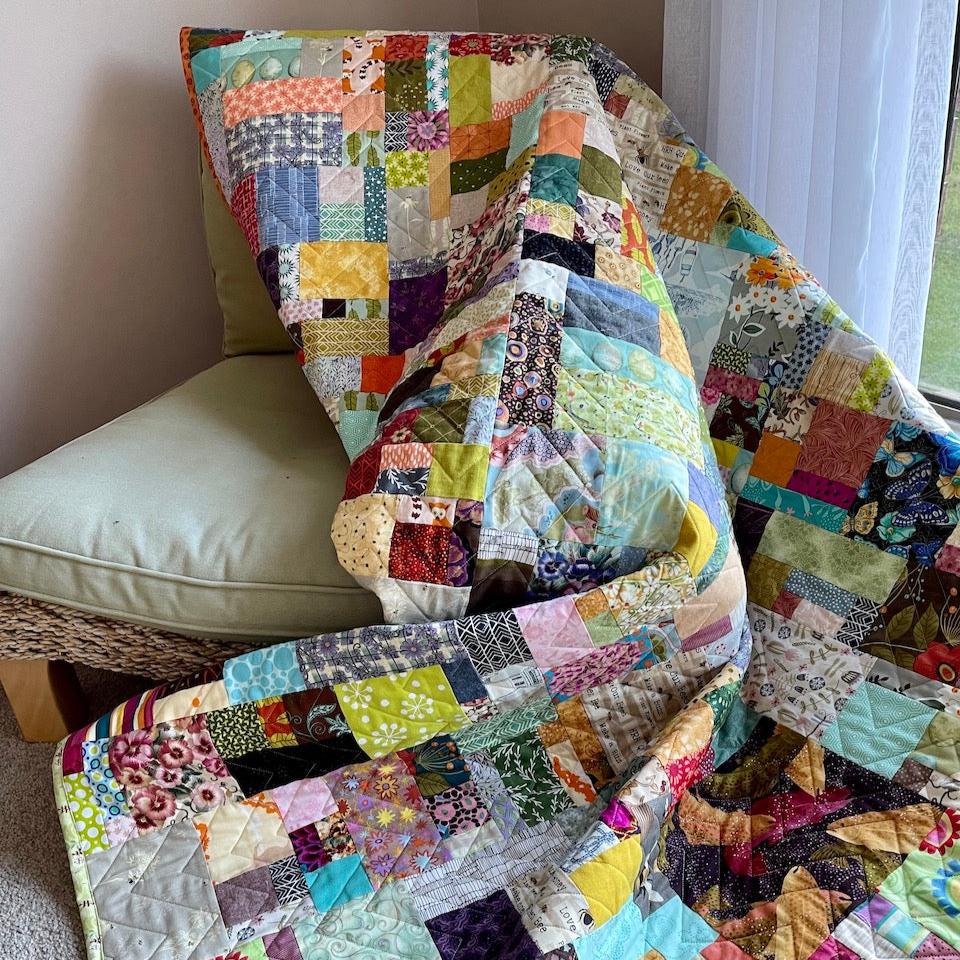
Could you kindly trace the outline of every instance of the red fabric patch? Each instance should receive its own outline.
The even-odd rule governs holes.
[[[492,38],[490,34],[464,34],[451,36],[449,42],[449,56],[461,56],[481,54],[489,55],[492,51]]]
[[[386,395],[398,381],[402,375],[404,364],[404,358],[401,354],[394,356],[363,356],[361,360],[361,391],[370,392]]]
[[[788,619],[792,618],[802,598],[799,596],[787,590],[782,590],[774,602],[772,609],[773,612]]]
[[[393,532],[389,562],[389,576],[405,580],[443,584],[447,582],[447,561],[452,530],[447,527],[419,524],[397,523]]]
[[[354,460],[349,469],[346,478],[344,499],[349,500],[373,492],[380,470],[380,446],[373,446],[364,451]]]
[[[235,186],[231,199],[231,209],[245,236],[252,253],[255,257],[260,253],[256,206],[256,191],[255,174],[251,174],[244,178]]]
[[[396,61],[425,59],[427,51],[428,39],[427,35],[391,35],[386,38],[386,48],[385,61]]]

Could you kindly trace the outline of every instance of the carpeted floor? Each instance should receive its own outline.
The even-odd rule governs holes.
[[[50,768],[55,745],[23,743],[5,695],[0,691],[0,846],[0,959],[5,960],[82,960],[86,955],[66,856],[53,798]],[[98,671],[82,670],[79,675],[91,706],[91,719],[111,709],[121,700],[151,685],[147,681]]]

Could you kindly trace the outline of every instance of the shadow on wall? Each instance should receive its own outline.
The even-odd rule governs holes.
[[[35,245],[30,255],[20,248],[13,283],[13,315],[5,318],[14,331],[12,377],[3,389],[6,427],[0,453],[0,476],[81,432],[118,415],[218,359],[222,324],[212,286],[202,231],[195,153],[179,148],[170,148],[170,133],[192,122],[179,77],[149,75],[132,64],[100,73],[70,128],[62,131],[49,178],[51,193],[31,205],[38,217],[30,226]]]

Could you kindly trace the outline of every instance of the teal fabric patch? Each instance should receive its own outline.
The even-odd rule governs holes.
[[[375,436],[378,419],[378,412],[373,410],[353,410],[345,409],[341,403],[340,418],[338,429],[347,455],[352,462],[368,445]]]
[[[296,642],[287,642],[268,648],[252,651],[242,656],[227,661],[224,665],[223,678],[230,704],[235,704],[277,696],[306,689],[306,683],[299,667]]]
[[[198,97],[211,83],[220,79],[221,71],[221,56],[222,46],[213,46],[199,51],[193,54],[190,61],[190,65],[196,93]]]
[[[750,477],[741,491],[740,496],[750,501],[797,517],[824,530],[834,533],[838,533],[847,517],[847,511],[839,507],[781,487],[755,477]]]
[[[712,742],[716,767],[721,766],[745,744],[761,718],[760,714],[747,705],[738,694],[734,699],[724,724],[717,731]]]
[[[322,913],[349,901],[372,893],[373,889],[363,868],[361,858],[357,853],[331,861],[318,870],[306,873],[305,877],[311,897],[318,912]]]
[[[555,154],[548,154],[537,157],[532,170],[530,193],[530,197],[563,204],[572,207],[576,206],[579,184],[578,180],[579,160],[565,155]]]
[[[522,111],[512,117],[510,141],[506,159],[507,168],[511,165],[523,151],[534,145],[537,141],[540,121],[544,108],[545,99],[543,93],[537,97]]]
[[[881,775],[891,778],[897,773],[906,758],[911,754],[936,714],[932,708],[868,681],[862,684],[833,723],[820,738],[824,747]]]
[[[727,244],[729,248],[754,255],[769,256],[776,249],[777,245],[774,241],[741,227],[735,227],[731,233]]]

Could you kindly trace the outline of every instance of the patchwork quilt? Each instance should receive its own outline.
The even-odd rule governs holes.
[[[54,760],[54,786],[91,960],[311,960],[336,957],[441,960],[827,960],[960,957],[960,441],[788,250],[652,91],[610,51],[586,38],[542,35],[184,30],[183,65],[206,155],[316,391],[353,461],[332,533],[343,565],[382,598],[387,624],[278,644],[143,694],[62,742]]]

